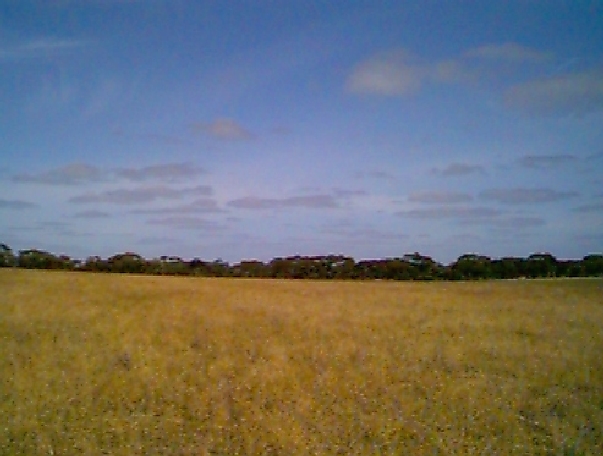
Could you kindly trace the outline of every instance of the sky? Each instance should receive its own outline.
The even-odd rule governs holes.
[[[603,250],[603,1],[550,1],[227,0],[0,0],[0,241],[16,250],[37,248],[78,258],[132,251],[149,258],[165,255],[234,261],[292,255],[347,254],[357,259],[395,257],[418,251],[446,264],[464,253],[480,253],[494,258],[548,251],[560,258],[577,258]]]

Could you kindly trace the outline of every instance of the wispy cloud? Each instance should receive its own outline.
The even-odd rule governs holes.
[[[353,223],[348,221],[343,223],[331,225],[327,225],[320,228],[319,232],[323,234],[335,236],[339,239],[345,239],[355,241],[366,241],[375,242],[400,240],[409,238],[407,234],[379,230],[372,227],[353,227]]]
[[[387,96],[406,96],[416,93],[427,84],[470,83],[496,74],[495,70],[502,64],[507,65],[516,64],[519,69],[519,64],[544,62],[553,58],[552,54],[527,47],[517,43],[502,43],[485,45],[468,50],[460,55],[445,59],[429,62],[418,58],[406,50],[402,49],[379,53],[361,62],[354,68],[346,81],[345,88],[354,93],[368,93]]]
[[[281,136],[286,136],[290,135],[293,131],[290,127],[280,125],[274,127],[270,129],[270,133],[274,135]]]
[[[474,242],[481,241],[482,237],[480,235],[473,233],[461,233],[457,234],[452,234],[445,240],[449,243],[470,242]]]
[[[535,189],[525,188],[514,188],[512,189],[488,189],[480,193],[480,198],[485,200],[508,204],[519,204],[542,203],[556,202],[576,197],[579,193],[572,191],[560,191],[551,189],[539,188]]]
[[[504,100],[507,106],[518,109],[530,114],[553,115],[582,115],[592,112],[603,110],[603,69],[589,71],[533,80],[513,86],[505,92]]]
[[[70,226],[70,223],[69,223],[62,221],[45,221],[38,223],[38,225],[41,229],[64,229]]]
[[[549,60],[553,58],[553,54],[537,50],[533,48],[527,47],[517,43],[509,42],[508,43],[483,45],[469,50],[464,53],[464,57],[486,59],[492,61],[498,61],[508,63],[518,63],[529,62],[540,63]]]
[[[255,138],[254,134],[239,123],[232,119],[226,118],[219,118],[210,123],[196,123],[191,126],[194,131],[203,133],[215,139],[224,140],[250,140]]]
[[[498,221],[497,224],[498,227],[513,229],[533,228],[540,227],[546,225],[546,221],[543,217],[525,216],[515,216],[511,217],[508,217]]]
[[[502,217],[490,218],[477,218],[464,220],[460,223],[467,225],[489,225],[494,229],[505,229],[517,230],[540,227],[546,225],[546,221],[542,217],[530,216],[500,216]]]
[[[358,179],[378,179],[391,180],[395,178],[394,175],[386,171],[380,170],[370,170],[368,171],[359,171],[354,174],[354,177]]]
[[[177,239],[172,237],[160,236],[153,236],[141,238],[138,242],[138,244],[143,245],[159,245],[163,246],[171,244],[176,244],[180,241]]]
[[[430,63],[422,61],[405,50],[401,49],[378,54],[358,64],[347,79],[345,87],[349,91],[355,93],[365,93],[389,96],[405,96],[418,92],[427,83],[453,83],[472,80],[473,76],[460,61],[453,59],[448,59]]]
[[[64,39],[53,37],[44,37],[9,45],[0,46],[0,62],[7,60],[32,59],[52,56],[66,51],[84,47],[89,44],[85,41],[72,39]]]
[[[251,196],[236,199],[228,202],[227,205],[234,208],[251,209],[264,209],[287,208],[337,208],[338,204],[335,198],[331,195],[309,195],[307,196],[295,196],[281,199],[267,198],[262,198]]]
[[[131,213],[142,214],[184,214],[207,213],[222,213],[226,211],[219,207],[215,200],[207,198],[201,198],[203,199],[198,199],[189,204],[164,208],[148,209],[140,209],[132,210]]]
[[[77,203],[107,203],[125,205],[147,203],[162,199],[167,199],[176,200],[188,195],[201,196],[208,196],[212,194],[212,188],[207,185],[201,185],[191,188],[178,189],[164,186],[159,186],[145,187],[133,189],[121,189],[109,190],[98,193],[88,193],[70,198],[68,202]]]
[[[25,226],[20,226],[11,228],[20,231],[42,231],[46,232],[50,231],[54,233],[72,233],[73,231],[69,229],[71,224],[65,222],[53,221],[49,221],[45,221],[30,223]]]
[[[463,220],[480,218],[478,219],[493,217],[500,215],[502,211],[487,207],[467,207],[441,206],[439,207],[422,208],[396,212],[395,215],[402,217],[418,219],[458,219]]]
[[[592,243],[597,244],[598,251],[603,251],[601,247],[603,244],[603,233],[587,233],[583,234],[574,235],[574,239],[581,243]]]
[[[444,177],[461,176],[471,174],[485,174],[485,170],[482,166],[474,164],[464,163],[452,163],[443,168],[432,168],[432,173],[440,175]]]
[[[91,164],[79,163],[75,163],[38,173],[25,173],[17,174],[12,177],[13,182],[19,183],[53,185],[80,185],[119,179],[135,182],[151,181],[172,183],[201,176],[207,172],[203,169],[191,163],[171,163],[157,164],[141,167],[118,168],[113,170],[100,168]]]
[[[365,196],[369,193],[365,190],[355,190],[345,189],[335,188],[334,190],[333,188],[333,193],[336,197],[343,198],[348,198],[356,196]]]
[[[76,185],[93,182],[98,182],[104,180],[107,176],[103,170],[95,166],[82,163],[74,163],[65,166],[36,174],[28,173],[24,173],[13,176],[13,181],[17,183],[28,183],[50,185]]]
[[[378,55],[360,63],[353,71],[346,82],[346,87],[349,91],[357,93],[372,93],[382,95],[405,95],[413,93],[419,90],[427,73],[427,69],[420,64],[414,61],[408,52],[401,50]]]
[[[156,225],[162,225],[177,229],[196,230],[208,232],[216,232],[214,233],[222,232],[226,227],[225,225],[212,221],[196,217],[176,216],[170,217],[152,219],[148,220],[147,224]]]
[[[423,203],[434,203],[438,204],[455,203],[460,203],[469,202],[474,199],[471,195],[464,193],[452,191],[423,191],[421,192],[417,192],[411,193],[408,197],[408,202]]]
[[[160,143],[165,145],[178,146],[186,144],[184,140],[176,136],[157,133],[147,133],[141,134],[136,136],[142,139],[150,141],[156,143]]]
[[[76,212],[73,216],[75,218],[93,219],[98,218],[106,218],[110,217],[110,214],[106,212],[95,210],[90,210],[86,211]]]
[[[131,181],[138,182],[153,180],[168,182],[174,182],[186,179],[197,177],[206,173],[204,169],[196,166],[190,163],[167,163],[135,168],[121,168],[114,170],[117,176]]]
[[[388,96],[409,96],[417,93],[429,84],[476,83],[491,85],[491,81],[498,80],[504,88],[502,100],[506,106],[531,114],[548,115],[581,115],[603,110],[603,70],[599,67],[579,72],[561,74],[544,76],[525,81],[525,64],[533,64],[541,70],[541,75],[547,74],[545,63],[555,60],[553,54],[524,46],[518,43],[487,44],[471,49],[459,55],[451,58],[433,61],[422,60],[405,50],[396,50],[377,54],[359,63],[351,72],[345,83],[346,89],[352,93]],[[506,75],[504,80],[500,79],[501,75]]]
[[[575,211],[573,212],[586,213],[596,213],[603,214],[603,201],[593,203],[579,206],[573,209]]]
[[[25,209],[36,208],[37,204],[31,202],[20,200],[12,200],[0,199],[0,209],[14,209],[18,210]]]
[[[84,3],[89,6],[104,7],[110,7],[116,5],[146,5],[154,3],[155,0],[46,0],[50,5],[56,7],[65,7],[70,6],[76,4],[80,4]]]
[[[534,169],[548,169],[555,168],[575,163],[579,161],[578,157],[571,155],[528,155],[518,159],[518,164],[523,167]]]

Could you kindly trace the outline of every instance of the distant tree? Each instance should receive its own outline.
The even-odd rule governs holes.
[[[58,259],[57,265],[58,269],[71,270],[75,269],[75,261],[71,259],[68,255],[60,255],[56,258]]]
[[[529,256],[525,265],[527,276],[532,278],[543,277],[556,277],[556,271],[557,261],[555,257],[549,253],[537,253]]]
[[[224,261],[220,258],[219,258],[208,264],[209,271],[211,276],[216,277],[226,277],[230,275],[229,273],[230,271],[229,263]]]
[[[582,267],[584,275],[589,276],[603,276],[603,254],[591,254],[584,257],[582,261]]]
[[[459,257],[455,263],[450,267],[454,271],[453,278],[472,279],[483,279],[492,277],[491,263],[491,259],[485,256],[473,254],[464,254]]]
[[[189,265],[178,256],[162,256],[146,262],[146,272],[150,274],[165,275],[187,275],[191,274]]]
[[[23,268],[34,269],[63,269],[64,261],[52,254],[43,250],[33,249],[28,250],[23,250],[19,252],[18,261],[18,266]]]
[[[585,275],[582,269],[582,261],[570,260],[566,260],[564,261],[557,261],[556,274],[557,277],[579,277]]]
[[[211,272],[211,267],[208,263],[198,258],[196,258],[188,263],[189,274],[196,276],[209,276]]]
[[[271,277],[276,278],[287,278],[291,277],[292,273],[292,265],[290,261],[283,258],[275,258],[269,263]]]
[[[400,259],[398,258],[390,258],[385,260],[385,278],[393,280],[403,280],[408,278],[408,264]]]
[[[241,262],[232,269],[237,269],[237,276],[242,277],[266,277],[266,267],[264,263],[260,261],[254,260],[241,261]]]
[[[79,269],[80,271],[91,272],[109,272],[110,268],[108,262],[104,260],[99,256],[89,256],[82,264]]]
[[[492,264],[492,275],[494,278],[505,279],[511,279],[526,276],[526,260],[518,257],[503,257],[502,259],[493,261]]]
[[[377,267],[375,261],[376,260],[362,260],[357,262],[355,266],[355,272],[354,277],[361,279],[371,279],[380,278],[376,272]]]
[[[17,265],[17,259],[14,254],[11,248],[6,244],[0,244],[0,267],[13,267]]]
[[[445,268],[440,264],[436,262],[429,256],[422,255],[418,251],[411,254],[405,254],[402,259],[412,266],[410,270],[412,278],[420,280],[431,280],[443,277],[444,276]]]
[[[354,258],[350,257],[342,257],[332,262],[331,266],[331,270],[334,278],[341,279],[348,279],[355,278],[355,266],[356,264]]]
[[[107,260],[108,265],[110,272],[127,273],[144,273],[147,269],[147,263],[143,257],[133,252],[125,252],[125,253],[114,255]]]
[[[289,275],[293,278],[302,279],[306,278],[313,279],[321,279],[330,278],[332,274],[331,270],[333,262],[326,257],[318,256],[311,256],[301,257],[297,257],[290,257],[285,259],[289,264]]]
[[[99,272],[141,273],[165,275],[186,275],[216,277],[263,277],[309,279],[334,279],[447,280],[492,278],[505,279],[515,278],[603,276],[603,253],[589,254],[581,260],[557,260],[551,253],[535,253],[525,258],[509,257],[493,260],[485,256],[473,254],[465,254],[446,267],[429,257],[416,252],[393,258],[363,260],[355,263],[354,258],[341,255],[330,255],[277,257],[266,263],[249,259],[233,265],[220,259],[208,262],[196,258],[190,262],[174,256],[164,256],[148,261],[136,253],[128,252],[115,255],[105,260],[98,256],[90,256],[83,262],[71,259],[68,255],[55,255],[49,252],[35,249],[23,250],[16,256],[7,244],[0,244],[0,267],[18,266],[23,268],[58,269]]]

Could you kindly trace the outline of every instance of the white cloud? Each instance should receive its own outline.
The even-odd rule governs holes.
[[[425,77],[429,74],[429,70],[424,66],[414,62],[406,51],[399,50],[379,55],[360,63],[353,71],[346,83],[347,90],[357,93],[373,93],[383,95],[405,95],[413,93],[419,90]]]
[[[482,166],[473,164],[465,163],[452,163],[441,169],[439,168],[433,168],[432,171],[434,173],[446,177],[467,175],[470,174],[485,174],[485,170]]]
[[[542,217],[524,216],[514,216],[505,218],[496,222],[496,226],[500,228],[517,229],[531,228],[540,227],[546,225],[546,221]]]
[[[552,58],[549,54],[514,43],[506,43],[498,45],[488,45],[469,50],[460,56],[429,62],[421,61],[404,50],[396,50],[378,54],[359,63],[352,71],[346,82],[346,88],[350,91],[356,93],[370,93],[389,96],[404,96],[416,93],[427,83],[467,83],[496,74],[497,64],[501,63],[508,65],[513,63],[520,64],[528,62],[540,63]]]
[[[495,217],[501,214],[501,212],[495,209],[486,207],[455,207],[446,206],[442,207],[425,208],[402,211],[397,212],[395,215],[402,217],[420,219],[445,219],[449,218],[462,220],[473,219],[479,219]]]
[[[537,169],[549,169],[571,164],[576,163],[579,159],[573,155],[529,155],[519,158],[518,164],[526,168]]]
[[[517,43],[503,43],[486,45],[468,50],[459,56],[428,62],[412,56],[407,51],[399,50],[381,53],[360,62],[352,71],[345,83],[346,89],[354,93],[363,93],[387,96],[407,96],[417,93],[428,84],[450,84],[479,82],[491,87],[493,80],[509,88],[503,91],[503,100],[506,105],[532,114],[570,114],[581,115],[603,109],[603,70],[599,68],[581,72],[541,78],[525,81],[526,65],[533,64],[544,73],[548,69],[544,64],[553,60],[554,56],[550,53],[527,47]]]
[[[82,163],[73,163],[65,166],[38,173],[23,173],[12,176],[12,182],[51,185],[78,185],[106,181],[116,178],[128,180],[134,182],[152,181],[167,182],[175,182],[200,176],[207,172],[203,169],[191,163],[168,163],[151,165],[143,167],[118,168],[113,170],[105,169],[93,165]]]
[[[366,190],[352,190],[348,189],[334,188],[333,191],[334,195],[339,198],[348,198],[362,196],[367,196],[368,194]]]
[[[138,209],[131,211],[131,213],[142,214],[183,214],[206,213],[219,213],[226,212],[220,208],[215,200],[207,198],[202,198],[185,205],[153,209]]]
[[[576,212],[583,213],[594,213],[603,214],[603,201],[593,203],[584,205],[574,208],[575,213]]]
[[[226,227],[225,225],[212,221],[196,217],[178,216],[174,216],[172,217],[168,217],[148,220],[147,224],[156,225],[162,225],[177,229],[196,230],[208,232],[214,232],[218,233],[223,231]]]
[[[206,171],[190,163],[168,163],[136,168],[120,168],[115,170],[116,176],[137,182],[151,180],[156,180],[172,182],[178,181],[184,179],[196,177],[206,173]]]
[[[75,185],[92,182],[97,182],[102,180],[106,177],[106,173],[96,166],[80,163],[74,163],[62,167],[36,174],[28,173],[18,174],[13,177],[13,181],[19,183],[29,183],[51,185]]]
[[[480,193],[480,197],[485,200],[508,204],[521,204],[540,203],[555,202],[569,199],[578,196],[578,193],[573,191],[560,191],[551,189],[539,188],[534,189],[524,188],[515,188],[513,189],[491,189],[485,190]]]
[[[469,82],[475,79],[477,75],[463,64],[465,63],[455,59],[447,59],[435,63],[427,67],[428,71],[428,75],[431,80],[443,83],[454,83]]]
[[[507,106],[518,109],[531,114],[554,115],[582,115],[593,112],[603,110],[603,69],[533,80],[513,86],[507,90],[504,96],[504,100]]]
[[[94,210],[90,210],[86,211],[83,211],[75,213],[74,216],[76,218],[85,218],[89,219],[96,218],[106,218],[110,217],[110,214],[106,212],[102,211]]]
[[[248,209],[268,209],[293,207],[306,208],[334,208],[338,207],[338,203],[334,197],[330,195],[309,195],[305,196],[295,196],[281,199],[271,198],[262,198],[251,196],[235,199],[227,203],[229,207]]]
[[[133,135],[133,137],[153,143],[159,143],[170,146],[178,146],[186,144],[186,141],[178,137],[173,135],[169,135],[158,133],[145,133]]]
[[[369,171],[359,171],[355,173],[354,177],[358,179],[368,179],[366,178],[374,179],[378,179],[391,180],[395,178],[394,175],[386,171],[380,170],[373,170]]]
[[[0,62],[7,60],[32,59],[52,56],[65,51],[83,47],[87,45],[86,41],[71,39],[63,39],[52,37],[43,37],[16,44],[0,47]]]
[[[121,189],[109,190],[98,193],[88,193],[70,198],[68,202],[79,203],[108,203],[126,205],[152,202],[161,199],[180,199],[185,196],[189,195],[202,196],[208,196],[212,194],[212,188],[207,185],[200,185],[195,187],[179,189],[163,186],[159,186],[145,187],[133,189]]]
[[[216,139],[225,140],[249,140],[254,139],[255,135],[233,119],[225,118],[219,118],[210,123],[196,123],[192,125],[193,130],[204,133]]]
[[[544,52],[512,42],[500,44],[491,44],[478,47],[469,50],[464,53],[465,57],[484,59],[492,61],[498,61],[510,63],[534,62],[539,63],[550,59],[554,56],[548,52]]]
[[[411,193],[408,197],[408,202],[423,203],[436,203],[440,204],[469,202],[474,199],[471,195],[464,193],[452,191],[424,191],[422,192],[417,192]]]
[[[140,239],[137,243],[141,245],[156,245],[165,246],[166,244],[170,244],[174,245],[179,243],[179,239],[171,237],[163,236],[152,236],[146,237]]]
[[[528,216],[503,216],[505,217],[487,218],[481,219],[479,218],[462,220],[461,223],[465,225],[488,225],[491,229],[510,230],[516,230],[546,226],[546,222],[542,217]]]
[[[400,209],[400,203],[394,199],[391,195],[385,194],[368,194],[366,195],[359,195],[348,201],[346,201],[345,209],[350,209],[355,211],[359,211],[373,213],[391,213]]]
[[[407,234],[392,232],[394,231],[385,231],[376,229],[372,227],[355,227],[353,221],[348,220],[341,223],[325,225],[319,229],[320,233],[334,236],[338,239],[344,239],[356,242],[370,242],[374,243],[381,242],[388,242],[410,238]]]
[[[0,209],[25,209],[34,208],[38,206],[34,203],[20,200],[12,200],[0,199]]]

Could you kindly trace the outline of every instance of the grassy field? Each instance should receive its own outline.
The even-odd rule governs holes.
[[[0,454],[91,454],[149,455],[260,454],[304,455],[311,454],[507,454],[603,455],[603,280],[559,280],[452,283],[330,282],[182,278],[0,270]]]

